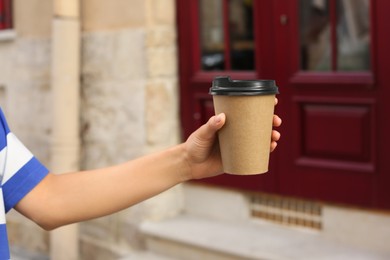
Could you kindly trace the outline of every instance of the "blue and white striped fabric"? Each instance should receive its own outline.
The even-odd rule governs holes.
[[[30,191],[48,174],[48,171],[33,155],[18,139],[14,134],[10,131],[3,113],[0,108],[0,178],[1,182],[0,193],[0,260],[6,259],[10,259],[9,247],[7,235],[5,214],[12,208]]]

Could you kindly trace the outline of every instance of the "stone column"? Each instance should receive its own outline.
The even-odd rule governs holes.
[[[51,154],[51,170],[56,173],[61,173],[73,171],[77,171],[79,167],[79,145],[80,141],[79,132],[79,110],[80,104],[79,88],[80,84],[79,80],[80,76],[80,35],[79,4],[79,0],[55,0],[52,24],[52,53],[51,82],[53,94],[53,101],[52,105],[53,115]],[[78,246],[78,226],[74,224],[56,230],[51,233],[50,246],[50,255],[52,260],[77,260],[79,251]]]

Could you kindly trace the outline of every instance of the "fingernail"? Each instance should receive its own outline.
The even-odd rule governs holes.
[[[222,116],[223,115],[219,114],[217,115],[216,115],[214,120],[216,124],[217,123],[220,123],[222,120]]]

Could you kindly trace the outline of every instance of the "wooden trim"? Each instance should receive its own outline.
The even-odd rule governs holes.
[[[5,29],[5,18],[6,12],[4,6],[5,8],[4,4],[4,0],[0,0],[0,29]]]
[[[190,100],[191,95],[189,87],[189,82],[191,67],[190,69],[191,62],[188,61],[192,59],[192,55],[190,49],[186,47],[191,45],[191,38],[188,36],[192,34],[193,28],[188,26],[188,22],[182,22],[188,20],[191,15],[189,11],[193,6],[190,4],[194,1],[187,2],[182,0],[176,0],[176,6],[177,8],[176,17],[178,33],[178,52],[179,56],[178,67],[179,76],[180,106],[180,115],[182,130],[182,139],[185,139],[189,134],[191,128],[192,120],[188,115],[190,115],[192,106],[188,104],[188,100]]]
[[[344,87],[353,86],[360,89],[369,89],[373,88],[375,84],[374,75],[370,72],[333,72],[304,72],[300,71],[292,75],[289,82],[297,86],[317,85],[318,86],[329,85],[329,87]]]
[[[378,161],[379,163],[377,177],[374,184],[375,185],[374,206],[390,210],[390,191],[389,187],[390,181],[390,168],[388,148],[390,145],[390,121],[388,120],[388,114],[390,110],[390,105],[389,101],[390,93],[390,89],[388,83],[390,79],[390,75],[389,71],[390,65],[390,36],[388,26],[390,23],[390,16],[388,12],[390,8],[390,1],[386,0],[372,0],[372,13],[371,13],[373,21],[372,28],[375,28],[375,58],[376,56],[375,70],[379,87],[378,88],[378,94],[377,98],[378,102],[378,118],[377,131]]]
[[[330,38],[331,54],[331,71],[337,71],[338,69],[338,46],[337,27],[338,19],[337,15],[338,13],[336,0],[330,0],[328,8],[329,8],[329,13],[331,32]]]
[[[188,23],[186,24],[187,26],[182,29],[182,33],[183,33],[189,42],[187,46],[192,46],[187,50],[193,55],[189,55],[186,63],[191,65],[191,71],[195,71],[202,70],[201,57],[201,42],[199,18],[199,0],[193,1],[183,1],[186,9],[184,12],[187,16],[183,20],[189,20],[190,27],[188,27]]]
[[[229,70],[231,70],[232,66],[231,61],[231,47],[230,32],[230,28],[229,23],[230,25],[230,20],[229,1],[227,0],[222,0],[223,8],[223,14],[222,12],[223,22],[224,42],[224,56],[225,60],[224,65],[224,71]]]

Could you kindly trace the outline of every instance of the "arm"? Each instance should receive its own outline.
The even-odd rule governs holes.
[[[216,133],[223,125],[225,121],[225,114],[213,117],[204,125],[193,133],[186,142],[164,151],[150,155],[118,165],[101,169],[56,175],[50,174],[18,203],[15,208],[21,213],[34,221],[45,229],[50,230],[63,225],[86,220],[114,213],[138,203],[162,192],[184,181],[214,176],[220,174],[222,170],[220,155],[216,139]],[[274,131],[270,147],[275,147],[280,135],[277,131]],[[273,125],[278,126],[281,122],[279,117],[275,116]]]

